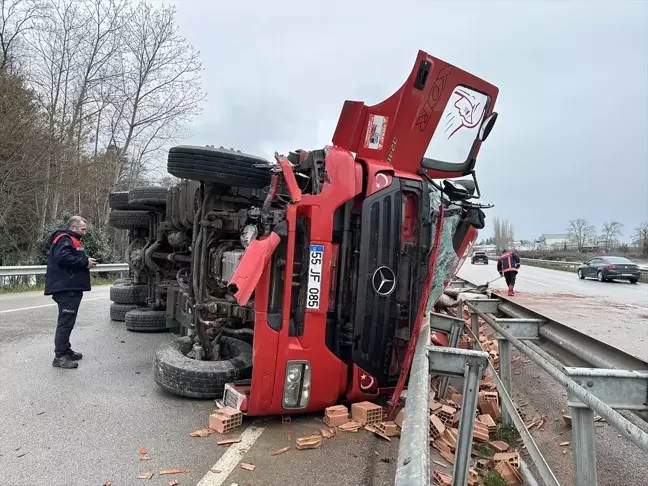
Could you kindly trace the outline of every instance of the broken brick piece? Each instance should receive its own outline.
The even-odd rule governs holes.
[[[511,449],[510,448],[509,444],[503,441],[491,441],[490,444],[496,452],[501,453],[507,452]]]
[[[353,420],[359,423],[363,426],[369,424],[375,424],[382,421],[383,410],[381,406],[368,401],[365,401],[352,404],[351,409],[352,420]]]
[[[221,434],[228,433],[233,429],[241,425],[243,416],[241,412],[231,407],[227,407],[214,411],[209,418],[209,428],[212,429]]]
[[[164,470],[159,472],[158,474],[161,475],[173,475],[178,474],[187,473],[190,471],[186,469],[170,469],[168,470]]]
[[[256,465],[242,462],[240,465],[241,468],[249,471],[253,471],[256,469]]]
[[[349,416],[348,408],[343,405],[336,405],[325,408],[324,423],[330,427],[334,427],[342,425],[349,422]]]
[[[563,419],[565,422],[567,426],[571,427],[572,425],[572,417],[569,415],[562,415]]]
[[[318,448],[322,445],[323,437],[316,437],[310,436],[308,437],[301,437],[296,439],[296,448],[301,450],[304,449],[314,449]]]
[[[482,414],[488,414],[496,421],[500,419],[501,415],[499,400],[499,396],[497,392],[480,391],[478,397],[478,407]]]
[[[169,481],[167,486],[177,486],[179,485],[179,481],[174,479]]]
[[[382,422],[378,423],[376,427],[380,432],[382,434],[387,437],[393,437],[398,435],[398,429],[396,424],[392,421]]]
[[[196,430],[196,431],[190,433],[191,438],[202,437],[207,437],[214,434],[216,431],[213,430],[209,428],[205,428],[205,429]]]
[[[444,405],[437,411],[436,415],[443,423],[447,428],[453,425],[455,420],[456,414],[456,409],[447,405]]]
[[[434,472],[434,478],[436,482],[437,485],[442,486],[452,486],[452,476],[442,473],[436,470]]]
[[[482,414],[477,417],[480,422],[486,425],[490,434],[496,433],[497,429],[497,425],[493,419],[489,414]]]
[[[339,426],[338,429],[347,432],[357,432],[361,426],[359,422],[353,421],[351,421]]]
[[[335,433],[334,429],[333,429],[327,428],[329,429],[321,429],[320,431],[321,435],[325,438],[332,438],[335,434]]]
[[[515,468],[519,468],[520,462],[520,457],[518,452],[507,452],[503,453],[498,453],[494,454],[493,459],[496,463],[499,462],[506,462]]]
[[[451,453],[443,451],[440,451],[440,455],[448,462],[452,464],[454,464],[455,456]]]
[[[406,409],[402,408],[395,417],[394,422],[398,427],[402,428],[402,425],[404,417],[405,410]]]
[[[518,486],[523,484],[521,477],[519,473],[516,468],[512,467],[509,463],[505,462],[500,462],[496,464],[496,469],[509,486]]]
[[[286,446],[282,448],[275,451],[270,454],[273,456],[274,456],[282,454],[286,452],[292,448],[292,446]]]
[[[233,438],[224,439],[219,441],[218,440],[216,444],[219,445],[228,445],[241,442],[243,438],[239,437],[231,437]]]
[[[473,432],[473,436],[476,441],[483,442],[488,442],[490,438],[488,428],[487,426],[476,419],[474,423]]]
[[[434,414],[429,417],[429,435],[432,441],[436,439],[444,434],[446,428],[442,421]]]
[[[429,402],[429,406],[430,414],[434,414],[436,413],[442,408],[443,404],[435,400],[430,400]]]
[[[150,479],[155,475],[152,473],[142,473],[137,476],[138,479]]]
[[[291,416],[289,415],[282,415],[282,424],[290,424],[291,422]]]

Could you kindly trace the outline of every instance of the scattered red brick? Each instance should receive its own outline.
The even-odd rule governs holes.
[[[148,454],[146,453],[148,452],[146,447],[141,446],[139,449],[139,453],[142,455]]]
[[[506,452],[510,450],[510,448],[509,444],[503,441],[491,441],[490,444],[496,452],[502,453]]]
[[[349,422],[349,412],[347,407],[343,405],[336,405],[325,408],[325,412],[324,421],[329,427],[334,427],[342,425]]]
[[[321,447],[323,439],[322,437],[314,437],[302,437],[296,439],[296,448],[301,450],[304,449],[315,449]]]
[[[136,477],[139,479],[149,479],[153,478],[154,474],[152,473],[143,473],[139,475]]]
[[[274,456],[282,454],[286,452],[292,448],[292,446],[286,446],[271,453],[272,456]]]
[[[256,469],[256,465],[248,463],[240,463],[239,467],[240,466],[243,469],[250,471],[254,471]]]
[[[452,476],[442,473],[436,470],[434,472],[434,478],[436,482],[437,485],[442,486],[452,486]]]
[[[214,430],[220,434],[224,434],[229,432],[242,424],[242,413],[239,411],[231,407],[223,407],[222,409],[214,411],[209,418],[209,428]]]
[[[352,404],[351,409],[352,419],[363,426],[369,424],[374,424],[382,421],[383,410],[381,406],[367,401]]]
[[[190,433],[191,438],[203,437],[207,437],[212,435],[216,433],[216,431],[209,428],[204,428]]]
[[[174,479],[168,482],[168,486],[177,486],[179,485],[179,481]]]
[[[168,470],[164,470],[159,472],[158,474],[161,475],[171,475],[187,473],[190,471],[186,469],[170,469]]]
[[[221,440],[216,443],[218,445],[228,445],[236,443],[240,443],[243,439],[240,437],[234,437],[230,438]]]

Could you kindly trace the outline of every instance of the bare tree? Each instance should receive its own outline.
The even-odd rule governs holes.
[[[22,53],[19,51],[20,45],[24,40],[24,35],[34,27],[34,22],[43,12],[45,8],[44,4],[38,0],[0,0],[0,72],[5,70],[14,65]]]
[[[642,255],[648,255],[648,221],[643,221],[639,227],[635,229],[634,239],[634,243],[638,250]]]
[[[112,104],[113,110],[110,122],[111,145],[118,147],[121,166],[114,179],[115,186],[121,181],[127,187],[145,171],[153,157],[169,142],[182,135],[181,130],[184,123],[200,112],[200,105],[205,97],[201,87],[200,76],[203,68],[197,51],[179,34],[175,19],[175,7],[162,7],[157,9],[141,1],[128,15],[122,58],[121,75],[116,85],[116,96]]]
[[[506,220],[501,220],[496,217],[493,223],[493,240],[498,252],[509,248],[514,240],[514,229],[512,223]]]
[[[577,219],[571,220],[568,226],[568,232],[570,240],[576,245],[578,251],[581,252],[586,245],[595,239],[596,233],[595,227],[587,221],[581,218]]]
[[[603,224],[600,236],[600,240],[603,245],[605,250],[609,251],[615,247],[619,242],[618,238],[621,236],[623,224],[619,222],[615,221],[610,221]]]

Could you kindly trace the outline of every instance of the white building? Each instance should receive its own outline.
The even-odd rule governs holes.
[[[561,250],[570,246],[570,239],[569,234],[541,234],[540,240],[544,249],[557,250]]]

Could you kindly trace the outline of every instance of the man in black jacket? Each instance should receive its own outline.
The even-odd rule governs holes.
[[[58,304],[58,321],[55,336],[55,357],[52,364],[56,367],[71,369],[79,367],[75,361],[82,359],[82,354],[72,350],[69,340],[75,324],[78,310],[84,291],[91,291],[90,274],[89,269],[97,265],[96,260],[87,256],[81,241],[87,230],[87,225],[85,220],[79,216],[74,216],[69,220],[67,229],[56,229],[48,241],[50,248],[47,267],[45,287],[45,295],[52,295],[53,300]]]

